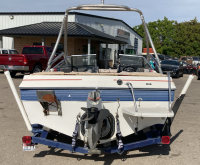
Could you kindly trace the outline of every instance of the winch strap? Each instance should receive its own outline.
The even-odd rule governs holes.
[[[74,152],[74,148],[76,144],[76,142],[78,135],[79,121],[77,121],[75,127],[75,129],[72,136],[72,149]]]
[[[118,140],[118,149],[122,149],[124,146],[121,138],[123,137],[120,130],[120,124],[118,118],[117,120],[117,132],[116,136]]]

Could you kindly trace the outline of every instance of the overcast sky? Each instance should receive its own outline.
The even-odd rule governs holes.
[[[147,22],[155,21],[159,19],[163,19],[165,15],[169,20],[177,20],[178,22],[189,21],[195,18],[195,15],[200,21],[200,14],[199,10],[200,6],[200,0],[105,0],[105,4],[117,4],[126,5],[130,7],[139,9],[143,12],[146,23]],[[36,0],[32,1],[26,0],[0,0],[1,3],[0,12],[51,12],[56,11],[56,12],[60,11],[64,12],[67,8],[75,6],[82,4],[99,4],[102,0],[55,0],[57,1],[51,0]],[[141,21],[138,13],[130,12],[112,12],[90,11],[77,11],[80,12],[89,13],[102,16],[111,17],[123,20],[132,27],[141,24]]]

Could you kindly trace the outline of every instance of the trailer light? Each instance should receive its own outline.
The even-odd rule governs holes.
[[[168,136],[162,136],[162,138],[161,143],[164,144],[169,144],[170,142],[170,137]]]
[[[22,142],[25,144],[31,144],[32,139],[31,136],[23,136],[22,138]]]

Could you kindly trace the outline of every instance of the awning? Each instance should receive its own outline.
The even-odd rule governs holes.
[[[12,28],[1,30],[0,31],[0,36],[15,37],[32,36],[36,37],[37,36],[43,36],[41,37],[49,36],[54,37],[58,36],[62,22],[42,22],[42,23],[38,23],[29,25]],[[91,39],[100,41],[101,43],[118,44],[128,44],[127,39],[123,39],[118,37],[115,37],[85,25],[74,22],[69,22],[68,25],[68,37],[73,38],[89,38]]]

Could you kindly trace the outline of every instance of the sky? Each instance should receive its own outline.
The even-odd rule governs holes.
[[[198,20],[200,20],[200,14],[199,10],[200,6],[200,0],[104,0],[104,4],[112,4],[125,5],[132,8],[136,8],[142,11],[146,22],[150,22],[164,19],[165,16],[170,20],[175,20],[179,22],[189,21],[197,17]],[[67,8],[83,4],[100,4],[102,0],[55,0],[57,1],[51,0],[36,0],[32,1],[28,0],[0,0],[1,4],[0,12],[64,12]],[[119,19],[121,19],[132,27],[141,24],[141,20],[139,14],[134,12],[121,12],[89,11],[76,11],[86,13]]]

